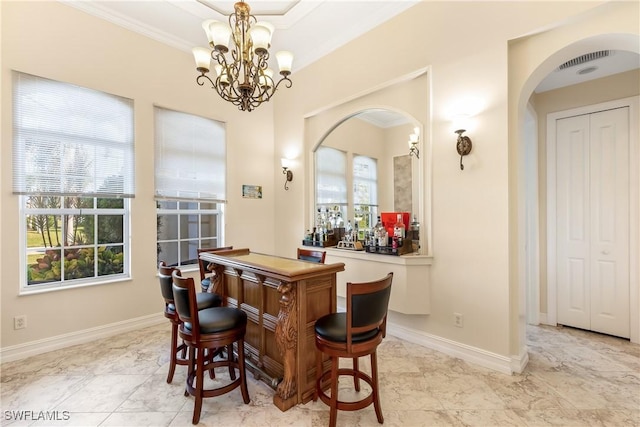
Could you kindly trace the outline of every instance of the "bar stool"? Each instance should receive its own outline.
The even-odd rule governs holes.
[[[297,248],[297,259],[302,260],[320,263],[324,264],[326,255],[326,251],[314,250]]]
[[[188,360],[186,357],[186,345],[183,343],[178,346],[178,327],[180,323],[179,317],[175,310],[174,299],[172,285],[172,274],[177,268],[168,266],[163,260],[159,264],[158,271],[161,293],[165,302],[164,316],[170,320],[171,324],[171,351],[169,371],[166,382],[171,383],[176,369],[176,365],[188,365]],[[196,295],[197,305],[199,309],[214,307],[218,307],[222,305],[222,301],[221,297],[215,294],[207,293],[199,293]]]
[[[376,352],[386,333],[386,323],[393,273],[389,273],[385,278],[376,281],[359,283],[347,282],[346,312],[328,314],[317,320],[315,326],[316,340],[316,391],[314,401],[319,397],[326,404],[330,406],[330,427],[336,427],[337,410],[352,411],[362,409],[373,403],[378,422],[382,424],[384,420],[380,406]],[[353,376],[355,390],[360,391],[360,379],[371,385],[372,392],[361,400],[350,402],[338,400],[338,378],[342,375]],[[371,376],[359,370],[358,358],[369,355],[371,359]],[[353,369],[339,368],[339,358],[351,358],[353,362]],[[330,370],[323,371],[323,354],[330,356]],[[324,392],[327,383],[330,384],[330,396]]]
[[[195,396],[195,402],[192,423],[197,424],[200,418],[203,398],[222,395],[240,387],[244,403],[248,404],[250,400],[246,382],[244,352],[244,339],[247,323],[247,314],[240,309],[232,307],[214,307],[201,310],[197,309],[195,284],[193,278],[182,278],[179,271],[173,271],[173,291],[176,310],[181,321],[179,328],[179,334],[189,349],[189,370],[186,382],[186,390],[185,395],[189,394]],[[231,382],[223,386],[208,389],[204,389],[204,372],[209,371],[211,374],[216,367],[229,367]],[[207,356],[207,352],[211,353],[226,346],[227,350],[227,359],[214,359]],[[237,346],[237,361],[234,356],[233,347],[235,342]],[[236,369],[239,373],[238,378],[234,377]]]

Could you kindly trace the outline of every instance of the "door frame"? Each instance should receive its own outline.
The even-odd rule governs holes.
[[[640,290],[639,277],[640,251],[639,247],[640,235],[639,227],[640,217],[640,150],[638,142],[638,117],[639,95],[607,102],[590,105],[547,114],[546,162],[547,192],[547,323],[551,325],[557,325],[557,313],[556,220],[556,121],[563,118],[593,113],[611,109],[629,107],[629,231],[630,237],[629,246],[630,311],[630,341],[636,343],[640,343]]]

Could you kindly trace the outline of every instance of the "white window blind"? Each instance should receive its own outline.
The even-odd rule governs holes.
[[[375,159],[366,156],[356,155],[353,159],[353,175],[354,197],[354,204],[359,205],[377,205],[377,164]]]
[[[13,190],[14,194],[72,196],[77,195],[107,197],[133,197],[135,192],[134,159],[134,125],[132,100],[73,85],[19,72],[13,72],[13,127],[14,131],[13,152]]]
[[[156,198],[165,198],[225,202],[226,174],[226,146],[225,127],[223,123],[193,115],[167,109],[155,107],[155,176]]]
[[[328,147],[319,147],[316,152],[316,196],[318,204],[347,204],[346,153],[336,149]]]

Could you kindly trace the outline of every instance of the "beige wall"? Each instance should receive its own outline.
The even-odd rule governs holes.
[[[540,254],[540,312],[547,314],[547,221],[546,217],[547,209],[546,196],[547,192],[546,183],[546,157],[547,115],[551,113],[628,97],[640,95],[640,70],[633,70],[607,77],[567,87],[532,95],[532,101],[538,120],[538,166],[539,210],[540,226],[539,230]]]
[[[1,204],[2,209],[0,275],[1,290],[2,348],[154,315],[160,318],[163,306],[156,276],[154,175],[153,106],[158,105],[227,122],[228,193],[226,243],[266,252],[274,252],[274,193],[281,192],[280,169],[273,166],[273,105],[266,105],[249,114],[240,112],[233,106],[220,100],[213,90],[195,84],[196,71],[190,53],[182,52],[57,2],[3,2],[1,6],[2,109]],[[132,201],[131,226],[132,234],[131,281],[18,297],[19,234],[18,229],[18,197],[11,194],[11,127],[11,69],[96,89],[133,99],[135,112],[136,197]],[[241,199],[241,184],[263,185],[264,198],[260,200]],[[17,315],[28,315],[28,329],[14,331],[12,318]]]
[[[158,313],[161,305],[155,278],[155,227],[153,201],[153,160],[152,107],[154,103],[228,122],[229,197],[227,243],[282,255],[293,254],[304,229],[309,228],[312,184],[309,169],[314,138],[322,129],[309,129],[309,122],[320,113],[383,87],[418,70],[428,70],[414,93],[406,93],[406,99],[380,100],[378,106],[407,112],[424,126],[424,145],[421,151],[423,196],[433,262],[430,271],[431,315],[407,316],[392,312],[390,321],[418,332],[507,357],[521,353],[523,347],[522,296],[519,261],[521,251],[519,149],[520,115],[537,81],[553,69],[542,64],[553,56],[556,66],[576,52],[555,53],[574,42],[605,33],[638,34],[638,2],[613,3],[598,7],[603,2],[423,2],[293,75],[293,88],[279,91],[273,103],[246,115],[217,100],[212,92],[196,86],[192,61],[188,53],[180,52],[57,3],[2,2],[2,162],[1,166],[2,240],[2,348],[17,344]],[[132,228],[134,235],[132,280],[125,283],[19,297],[12,267],[18,264],[17,199],[10,194],[10,68],[134,98],[136,111],[136,156],[138,192],[133,203]],[[465,170],[460,172],[451,120],[457,106],[471,96],[481,101],[468,134],[474,142],[473,152],[465,158]],[[294,179],[286,193],[282,188],[279,158],[294,158]],[[240,200],[238,193],[242,183],[264,185],[264,200]],[[17,314],[29,315],[29,329],[13,332],[10,319]],[[453,327],[452,312],[463,313],[465,328]],[[60,307],[79,307],[71,314]]]
[[[512,158],[509,130],[509,92],[520,93],[524,82],[510,83],[510,42],[527,35],[534,40],[545,31],[552,32],[556,26],[569,34],[599,18],[592,10],[599,2],[423,2],[297,73],[293,90],[280,94],[276,102],[276,153],[293,143],[303,160],[311,148],[307,117],[360,96],[417,70],[428,68],[428,84],[422,101],[425,105],[415,118],[424,125],[428,154],[424,156],[426,193],[432,192],[427,211],[431,229],[433,262],[430,271],[432,313],[428,316],[405,316],[391,312],[392,322],[432,336],[440,337],[506,356],[522,355],[524,344],[519,267],[517,263],[517,206],[514,212],[509,199],[518,200],[518,188],[512,189],[510,181],[517,183],[517,150]],[[460,172],[451,120],[454,106],[469,97],[480,99],[482,106],[473,118],[475,127],[468,132],[474,143],[473,153],[465,158],[465,170]],[[298,230],[304,230],[309,220],[308,210],[288,210],[278,203],[276,215]],[[294,205],[309,203],[305,187],[287,195]],[[284,239],[277,244],[278,253],[289,253],[294,245],[291,239]],[[525,51],[519,58],[525,78],[530,75],[530,61]],[[453,327],[453,311],[464,314],[465,328]],[[636,16],[634,4],[620,4],[621,12]],[[406,105],[395,106],[408,111],[419,102],[410,97]],[[617,27],[612,19],[604,31],[611,31]],[[591,28],[583,38],[600,30]],[[551,46],[562,46],[544,39]]]

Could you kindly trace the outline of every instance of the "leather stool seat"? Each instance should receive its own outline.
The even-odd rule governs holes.
[[[316,334],[328,340],[336,342],[347,342],[347,318],[346,313],[334,313],[322,317],[316,321],[315,328]],[[352,335],[352,343],[370,340],[378,334],[379,330],[380,329],[376,328],[371,330],[360,333],[356,333]]]
[[[202,334],[211,334],[225,331],[241,327],[247,323],[247,316],[245,312],[239,309],[231,307],[214,307],[200,310],[198,314],[199,318],[200,332]],[[185,322],[184,327],[185,331],[191,331],[192,327],[191,322]]]

